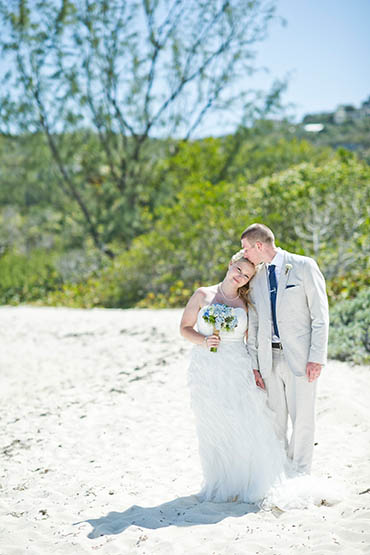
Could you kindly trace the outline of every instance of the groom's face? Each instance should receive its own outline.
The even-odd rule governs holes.
[[[251,261],[255,265],[256,265],[263,261],[263,254],[261,250],[261,243],[259,242],[254,243],[250,243],[247,238],[243,238],[241,242],[244,252],[244,257]]]

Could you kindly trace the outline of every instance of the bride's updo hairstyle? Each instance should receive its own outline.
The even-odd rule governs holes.
[[[238,294],[248,309],[252,304],[249,298],[250,280],[249,282],[238,289]],[[241,249],[233,255],[230,261],[230,264],[235,264],[237,261],[242,260],[248,264],[255,269],[254,265],[249,260],[244,257],[244,251],[245,250]]]

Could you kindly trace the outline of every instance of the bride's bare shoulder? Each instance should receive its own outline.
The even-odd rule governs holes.
[[[208,303],[210,298],[213,298],[217,291],[217,283],[216,285],[206,286],[199,287],[199,288],[195,290],[191,298],[194,301],[198,301],[200,308]]]
[[[196,291],[199,295],[200,296],[206,298],[217,293],[218,284],[215,285],[199,287]]]
[[[214,284],[216,285],[207,286],[203,286],[198,288],[197,291],[199,291],[203,293],[204,294],[216,292],[218,287],[218,284]]]

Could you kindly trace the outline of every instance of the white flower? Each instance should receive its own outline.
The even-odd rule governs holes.
[[[292,269],[292,265],[290,264],[286,264],[285,267],[285,275]]]

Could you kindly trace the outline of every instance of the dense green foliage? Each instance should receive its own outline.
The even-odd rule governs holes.
[[[40,135],[1,140],[2,184],[0,195],[0,300],[4,303],[35,302],[50,305],[80,307],[153,307],[184,306],[195,287],[221,280],[230,256],[238,250],[241,231],[254,220],[264,222],[274,230],[279,245],[290,250],[316,257],[327,279],[328,291],[334,314],[331,355],[356,361],[366,360],[365,347],[349,349],[349,343],[341,341],[346,325],[354,325],[349,338],[356,334],[352,344],[358,346],[361,334],[356,321],[360,318],[356,294],[369,284],[369,246],[368,242],[370,167],[348,151],[318,148],[305,141],[290,137],[286,128],[271,122],[259,122],[252,128],[239,130],[235,135],[194,141],[173,142],[174,153],[168,157],[162,155],[166,150],[159,141],[154,142],[150,174],[141,194],[152,197],[151,208],[141,209],[140,224],[129,247],[112,234],[108,247],[118,253],[113,260],[103,256],[78,224],[73,204],[60,193],[56,175],[50,168],[47,150]],[[86,157],[94,159],[94,141],[92,137],[86,146]],[[109,218],[103,203],[100,207],[102,218]],[[342,303],[342,299],[354,299],[354,305]],[[343,311],[350,315],[343,321]]]
[[[368,288],[359,292],[355,298],[342,301],[333,306],[331,312],[329,351],[329,357],[341,360],[349,360],[355,363],[370,363],[370,289]]]
[[[60,278],[57,274],[52,256],[45,251],[35,250],[28,256],[17,254],[10,252],[3,255],[0,260],[0,270],[1,274],[0,285],[0,294],[2,303],[11,303],[13,304],[26,301],[30,302],[39,300],[41,298],[46,298],[47,294],[60,286],[61,282]]]
[[[304,163],[249,185],[240,179],[232,183],[224,181],[216,184],[191,176],[171,204],[160,208],[151,231],[135,239],[130,249],[117,258],[112,266],[104,272],[104,287],[101,292],[102,304],[110,306],[129,306],[141,299],[140,306],[163,306],[164,297],[170,305],[181,305],[190,291],[199,283],[212,283],[222,278],[230,255],[238,249],[240,233],[252,221],[261,221],[272,227],[280,245],[293,251],[315,256],[328,280],[328,285],[332,300],[353,295],[358,288],[367,282],[369,271],[369,259],[366,255],[366,232],[369,222],[369,168],[351,158],[347,161],[336,158],[323,165]]]

